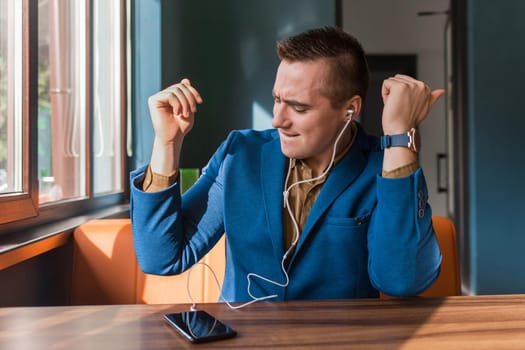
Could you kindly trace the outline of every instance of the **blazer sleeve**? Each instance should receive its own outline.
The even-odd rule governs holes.
[[[181,196],[179,180],[166,189],[156,192],[143,192],[140,185],[142,181],[146,167],[140,168],[130,173],[130,215],[132,223],[134,244],[138,262],[140,267],[145,273],[163,275],[178,274],[188,269],[201,259],[219,240],[224,233],[223,210],[224,202],[221,175],[221,165],[226,153],[226,149],[231,141],[231,137],[222,144],[204,169],[201,176],[193,186]]]
[[[394,296],[406,296],[417,295],[426,289],[435,281],[439,274],[441,259],[440,249],[432,225],[432,215],[431,208],[428,202],[428,192],[423,172],[420,167],[416,172],[407,177],[392,179],[377,176],[377,207],[372,217],[368,236],[369,256],[369,273],[371,281],[374,287],[386,294]]]

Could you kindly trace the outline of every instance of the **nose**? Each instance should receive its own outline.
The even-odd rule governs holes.
[[[285,107],[286,106],[282,103],[274,103],[273,112],[272,126],[275,128],[285,128],[289,126],[290,124],[290,120],[286,118]]]

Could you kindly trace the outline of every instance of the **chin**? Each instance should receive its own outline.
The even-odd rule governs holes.
[[[295,158],[295,153],[293,152],[291,152],[291,150],[281,145],[281,151],[285,157],[291,158]]]
[[[280,147],[281,145],[281,151],[287,158],[303,159],[308,157],[308,154],[305,153],[305,146],[303,143],[295,142],[290,142],[287,140],[283,140],[281,137]]]
[[[306,158],[306,157],[303,152],[300,152],[296,150],[285,147],[284,148],[281,144],[281,151],[285,157],[297,159],[302,159]]]

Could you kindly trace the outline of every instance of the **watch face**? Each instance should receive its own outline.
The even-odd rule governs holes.
[[[417,133],[415,128],[411,128],[410,131],[407,132],[409,138],[408,147],[411,151],[416,152],[418,152],[420,144],[420,137],[418,131]]]

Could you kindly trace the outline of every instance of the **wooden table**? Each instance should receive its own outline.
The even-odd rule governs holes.
[[[170,328],[161,316],[166,313],[188,310],[188,305],[134,305],[0,308],[0,349],[91,349],[196,349],[225,348],[252,349],[256,348],[277,349],[473,349],[525,349],[525,295],[454,297],[430,299],[359,300],[256,303],[239,310],[231,310],[224,304],[204,304],[198,306],[238,330],[238,337],[206,344],[192,345]]]

